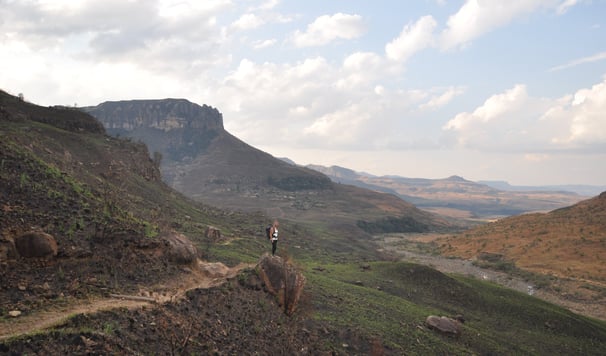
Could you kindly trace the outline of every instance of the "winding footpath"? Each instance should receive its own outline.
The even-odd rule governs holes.
[[[174,302],[184,297],[187,291],[195,289],[207,289],[220,285],[230,278],[235,277],[242,269],[254,267],[254,264],[240,264],[231,268],[219,263],[210,263],[199,261],[196,269],[183,273],[180,277],[173,280],[169,283],[150,287],[148,290],[141,290],[138,295],[131,296],[115,295],[105,298],[93,298],[65,306],[58,307],[48,310],[40,311],[27,315],[9,319],[0,322],[0,341],[40,331],[60,325],[74,315],[85,314],[92,314],[102,311],[123,308],[134,309],[153,304],[158,304]]]

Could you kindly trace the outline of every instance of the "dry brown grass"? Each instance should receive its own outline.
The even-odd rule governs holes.
[[[570,207],[556,210],[545,214],[529,214],[507,218],[469,230],[460,234],[438,240],[443,253],[473,259],[483,252],[502,254],[505,260],[513,261],[517,267],[534,272],[585,281],[602,286],[606,286],[606,217],[606,192],[599,196],[579,203]]]

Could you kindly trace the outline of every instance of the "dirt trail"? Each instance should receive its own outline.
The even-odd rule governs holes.
[[[50,310],[41,311],[0,322],[0,341],[13,337],[35,332],[59,325],[71,316],[79,314],[90,314],[102,311],[121,308],[135,309],[144,306],[156,303],[174,302],[184,297],[187,291],[200,288],[205,289],[217,286],[238,274],[241,270],[254,266],[254,264],[240,264],[231,268],[219,263],[211,263],[199,261],[197,268],[189,269],[179,277],[167,283],[161,284],[140,290],[137,295],[130,296],[102,298],[94,298],[65,306],[55,307]]]

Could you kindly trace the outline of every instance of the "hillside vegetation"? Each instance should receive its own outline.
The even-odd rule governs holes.
[[[520,269],[546,276],[558,277],[568,284],[567,290],[576,290],[571,298],[588,298],[596,300],[606,300],[606,223],[606,192],[596,197],[585,200],[577,204],[545,213],[528,214],[507,218],[469,230],[463,233],[438,240],[443,254],[476,259],[478,263],[512,271]]]
[[[299,221],[295,218],[281,220],[280,261],[296,267],[307,279],[300,302],[292,315],[287,315],[262,279],[257,262],[269,249],[262,227],[270,218],[259,214],[223,210],[190,200],[161,182],[159,168],[144,145],[107,136],[92,118],[69,109],[37,107],[0,91],[0,252],[0,354],[287,354],[291,355],[514,354],[601,354],[606,346],[606,323],[578,315],[535,298],[474,279],[440,273],[431,268],[403,262],[388,262],[360,232],[351,216],[334,223]],[[57,254],[42,258],[26,258],[10,248],[21,233],[34,230],[51,234],[57,242]],[[425,326],[427,315],[464,316],[459,337],[441,334]],[[181,243],[190,240],[197,249],[195,261],[174,260],[166,232],[181,234]],[[201,265],[221,270],[222,263],[231,266],[226,274],[201,269]],[[334,205],[348,208],[348,200],[343,199]],[[124,295],[139,298],[129,301]],[[383,217],[375,210],[377,221]]]

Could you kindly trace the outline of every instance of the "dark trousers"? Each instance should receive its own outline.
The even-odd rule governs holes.
[[[277,247],[277,242],[279,241],[275,240],[272,240],[272,255],[276,255],[275,254]]]

